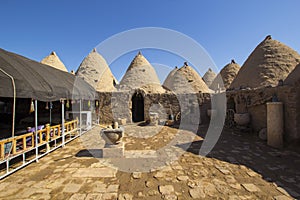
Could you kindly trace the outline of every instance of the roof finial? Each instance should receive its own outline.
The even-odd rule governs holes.
[[[178,69],[177,65],[176,67],[175,65],[175,69]]]
[[[184,65],[184,66],[188,66],[188,64],[185,60]]]
[[[96,48],[93,48],[92,52],[97,52]]]
[[[267,35],[265,39],[266,40],[271,40],[272,39],[271,35]]]
[[[56,54],[54,50],[53,52],[52,50],[51,55],[55,55],[56,57]]]
[[[236,64],[235,60],[233,58],[231,61],[231,64]]]
[[[212,72],[212,69],[210,68],[207,70],[210,72]]]
[[[140,52],[139,50],[138,55],[142,55],[141,50]]]

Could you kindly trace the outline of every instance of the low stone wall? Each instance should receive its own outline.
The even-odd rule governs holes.
[[[233,98],[235,103],[235,107],[236,113],[242,113],[249,112],[251,116],[251,125],[254,131],[258,132],[262,129],[267,127],[267,112],[266,103],[271,102],[274,95],[276,95],[279,101],[284,103],[284,126],[285,134],[284,136],[287,141],[291,141],[293,140],[300,139],[299,125],[299,114],[298,114],[300,110],[299,105],[300,100],[298,91],[297,95],[297,90],[299,91],[299,88],[288,86],[280,86],[278,87],[264,88],[252,90],[246,90],[230,91],[226,93],[227,99]]]

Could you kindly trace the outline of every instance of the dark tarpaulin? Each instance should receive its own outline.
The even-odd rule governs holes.
[[[71,74],[40,63],[10,52],[4,50],[0,48],[0,68],[9,74],[14,77],[16,88],[16,98],[31,98],[42,101],[55,101],[62,98],[73,99],[84,99],[91,100],[95,99],[96,92],[93,87],[83,80],[82,79]],[[13,88],[11,79],[0,70],[0,97],[13,97]]]

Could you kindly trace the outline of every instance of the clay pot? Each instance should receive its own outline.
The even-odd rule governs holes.
[[[248,125],[250,121],[250,114],[248,113],[235,113],[234,116],[234,121],[238,124],[236,125],[244,126]]]
[[[105,140],[106,144],[111,145],[116,145],[120,143],[124,133],[124,129],[120,128],[116,129],[104,129],[101,131],[101,135],[104,140]]]

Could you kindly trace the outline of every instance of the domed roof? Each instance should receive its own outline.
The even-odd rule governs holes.
[[[92,49],[94,50],[87,55],[84,59],[80,65],[76,73],[77,76],[82,78],[91,85],[98,91],[103,92],[110,92],[115,90],[115,86],[117,82],[105,60],[96,50],[97,49]]]
[[[54,51],[52,51],[49,55],[42,59],[41,63],[44,64],[48,65],[52,67],[63,71],[68,72],[67,68],[65,66]]]
[[[122,90],[128,90],[140,88],[144,87],[148,85],[152,85],[154,86],[161,87],[160,82],[155,70],[145,57],[139,52],[132,61],[127,70],[125,74],[120,82],[119,88]]]
[[[300,61],[300,55],[295,51],[281,42],[272,39],[271,36],[267,36],[255,49],[250,55],[241,68],[239,72],[229,88],[238,88],[245,87],[256,88],[270,86],[274,86],[278,85],[278,80],[284,80],[288,75],[296,66]]]
[[[215,78],[216,77],[216,73],[214,72],[213,71],[210,67],[207,72],[206,72],[202,78],[208,87],[210,87],[210,86]]]
[[[206,93],[210,93],[210,89],[208,87],[197,72],[190,66],[186,63],[185,62],[184,66],[178,69],[175,68],[173,71],[171,71],[164,83],[164,86],[170,90],[176,93],[200,93],[198,92]]]
[[[231,63],[227,64],[219,73],[214,80],[211,85],[210,88],[214,90],[219,90],[217,89],[225,90],[229,88],[233,80],[234,80],[240,69],[241,68],[239,64],[238,64],[233,60],[232,59]],[[222,82],[223,80],[223,84]]]
[[[164,86],[168,88],[172,86],[170,86],[173,81],[174,74],[175,74],[178,69],[177,65],[171,72],[170,70],[170,72],[166,78],[163,84],[163,86]]]
[[[290,85],[299,84],[300,82],[300,64],[298,64],[295,68],[287,77],[284,81],[284,84]]]

